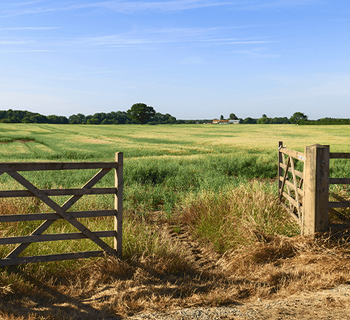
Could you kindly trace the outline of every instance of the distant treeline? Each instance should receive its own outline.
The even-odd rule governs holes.
[[[240,118],[238,123],[245,124],[287,124],[310,125],[350,125],[350,119],[344,119],[332,118],[328,117],[315,120],[309,120],[307,116],[300,112],[295,112],[291,118],[283,117],[276,117],[272,118],[268,117],[264,114],[260,119],[254,119],[249,117],[244,119]]]
[[[80,113],[72,115],[68,118],[64,116],[51,115],[47,116],[27,111],[13,110],[10,109],[6,111],[0,111],[0,122],[7,123],[39,123],[62,124],[134,124],[138,123],[128,117],[127,112],[121,111],[106,113],[96,113],[93,115],[86,116]],[[178,120],[169,114],[163,114],[156,112],[154,116],[147,123],[151,125],[162,124],[175,124],[196,123],[194,120]]]
[[[27,111],[15,110],[10,109],[6,111],[0,110],[0,123],[39,123],[62,124],[138,124],[135,120],[130,119],[125,111],[119,111],[107,113],[96,113],[93,115],[88,115],[86,116],[80,113],[72,115],[69,117],[53,115],[45,116],[40,114]],[[309,120],[307,115],[300,112],[296,112],[290,118],[284,117],[276,117],[272,118],[268,117],[264,114],[258,119],[249,117],[245,118],[239,118],[239,123],[244,124],[288,124],[311,125],[350,125],[350,119],[340,119],[327,117],[316,120]],[[213,119],[189,120],[178,120],[169,114],[163,114],[156,112],[154,116],[145,123],[150,125],[163,124],[196,124],[211,123]]]
[[[343,119],[333,118],[325,117],[327,118],[323,118],[316,120],[305,120],[298,122],[298,124],[305,125],[350,125],[350,119]]]
[[[257,119],[256,119],[249,117],[244,119],[240,118],[239,119],[239,123],[244,124],[298,124],[302,121],[308,121],[308,116],[303,113],[299,112],[295,112],[290,118],[284,117],[277,117],[271,118],[266,116],[268,115],[264,114],[263,114],[261,118]]]

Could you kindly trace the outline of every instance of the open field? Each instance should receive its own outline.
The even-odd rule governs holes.
[[[115,152],[124,152],[124,206],[125,210],[123,252],[123,262],[108,258],[30,265],[0,270],[0,318],[12,319],[112,319],[141,312],[193,306],[209,306],[226,305],[258,298],[268,299],[327,288],[347,282],[350,270],[348,263],[350,248],[347,234],[332,236],[326,235],[316,241],[302,237],[290,238],[298,235],[299,229],[286,215],[276,201],[277,147],[280,139],[291,149],[302,151],[307,144],[330,144],[332,152],[350,152],[350,126],[236,125],[97,125],[0,124],[0,161],[113,161]],[[67,175],[53,172],[25,173],[26,177],[40,188],[64,188],[81,187],[95,172],[86,170]],[[32,245],[24,251],[26,255],[91,250],[98,249],[88,241],[66,241]],[[34,199],[1,199],[0,214],[48,212],[48,208]],[[114,205],[113,196],[84,196],[71,210],[111,209]],[[23,235],[30,233],[40,222],[6,224],[0,225],[0,236]],[[331,163],[331,177],[350,177],[350,163],[341,160]],[[109,218],[84,219],[91,230],[111,230],[113,221]],[[22,189],[5,174],[0,177],[0,188],[5,189]],[[75,231],[66,223],[56,221],[50,228],[50,233]],[[111,172],[99,184],[105,186],[114,186],[114,176]],[[4,256],[13,248],[1,246],[0,255]],[[348,189],[342,188],[336,191],[347,197]]]
[[[259,152],[269,153],[275,151],[279,140],[284,141],[290,149],[303,151],[305,146],[317,143],[331,145],[332,152],[342,152],[349,151],[348,139],[350,130],[348,126],[322,126],[318,127],[310,126],[280,125],[163,125],[159,126],[137,125],[60,125],[38,124],[8,124],[2,123],[0,127],[0,142],[9,142],[0,144],[1,160],[5,161],[9,160],[18,161],[24,159],[29,161],[34,159],[45,160],[67,159],[76,160],[113,160],[115,151],[123,151],[125,158],[164,156],[187,156],[217,154],[232,154],[244,152]]]

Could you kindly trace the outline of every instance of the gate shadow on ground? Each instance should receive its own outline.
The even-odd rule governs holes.
[[[88,319],[111,320],[118,320],[123,319],[119,316],[110,314],[107,310],[100,310],[95,308],[88,304],[82,303],[79,299],[73,298],[69,296],[51,288],[40,282],[40,292],[31,295],[19,294],[12,294],[6,297],[0,297],[0,318],[5,315],[10,319],[79,319],[83,320]],[[31,283],[37,283],[38,280],[14,266],[14,272],[20,275]]]

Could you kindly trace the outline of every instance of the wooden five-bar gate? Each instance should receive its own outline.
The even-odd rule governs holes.
[[[329,160],[342,158],[345,159],[350,159],[350,153],[331,153],[328,145],[314,145],[305,147],[305,152],[303,153],[288,149],[283,146],[283,142],[279,142],[278,165],[278,189],[279,199],[291,215],[299,224],[301,229],[301,233],[305,235],[314,234],[317,232],[325,232],[329,230],[329,211],[336,212],[334,208],[345,208],[350,207],[350,201],[337,197],[341,201],[335,202],[329,201],[329,185],[334,184],[350,184],[350,178],[329,178]],[[295,169],[297,164],[299,170]]]
[[[4,258],[0,259],[0,267],[25,263],[42,262],[93,257],[99,256],[105,253],[119,257],[122,257],[122,225],[123,203],[123,153],[116,153],[116,162],[64,162],[56,163],[52,162],[46,163],[41,162],[35,163],[0,163],[0,175],[5,172],[27,189],[25,190],[6,190],[0,191],[0,198],[17,197],[36,197],[42,201],[55,212],[47,213],[17,214],[11,215],[0,215],[0,223],[27,221],[45,221],[33,232],[27,236],[8,237],[0,238],[0,245],[20,244]],[[81,189],[58,189],[40,190],[18,172],[27,171],[58,170],[76,170],[79,169],[100,169]],[[31,243],[39,242],[63,240],[71,240],[74,239],[90,239],[103,250],[93,251],[78,252],[33,256],[19,256]],[[115,203],[114,210],[82,211],[67,211],[84,195],[91,195],[94,194],[115,194]],[[81,218],[101,217],[108,216],[114,217],[114,230],[106,231],[91,231],[79,221],[76,219]],[[57,219],[64,219],[81,232],[77,233],[43,234]],[[115,186],[110,188],[93,188],[110,170],[115,169]],[[69,195],[73,196],[61,206],[51,199],[50,196],[64,196]],[[114,237],[114,249],[101,239],[104,237]]]

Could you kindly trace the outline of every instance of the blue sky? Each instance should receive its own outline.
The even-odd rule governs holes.
[[[256,0],[238,1],[232,0],[119,1],[77,0],[73,1],[31,0],[2,0],[0,4],[0,110],[12,109],[67,116],[78,113],[89,114],[129,109],[133,103],[143,102],[162,113],[169,113],[179,119],[209,119],[233,113],[240,117],[260,117],[264,113],[271,117],[290,116],[297,111],[305,112],[312,120],[327,116],[350,118],[350,1],[324,0]]]

